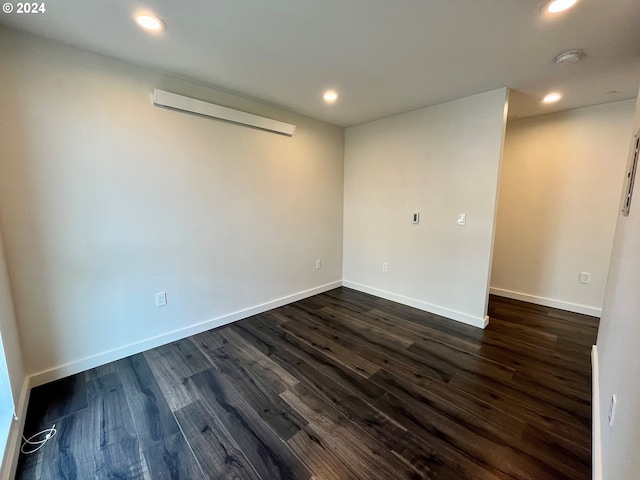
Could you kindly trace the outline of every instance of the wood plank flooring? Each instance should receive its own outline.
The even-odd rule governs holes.
[[[490,299],[491,324],[485,331],[345,288],[341,288],[36,388],[31,394],[25,430],[27,436],[55,424],[59,433],[37,453],[20,458],[17,479],[212,479],[395,480],[400,479],[467,480],[586,480],[591,478],[591,413],[590,348],[596,339],[598,319],[496,297]]]

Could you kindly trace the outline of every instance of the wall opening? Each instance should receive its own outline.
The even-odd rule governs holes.
[[[3,346],[1,332],[0,333],[0,454],[6,453],[5,451],[11,425],[13,419],[14,409],[13,397],[9,378],[8,367]],[[2,458],[0,458],[1,463]]]
[[[601,314],[618,211],[630,203],[631,196],[627,196],[622,206],[620,197],[623,175],[628,156],[628,139],[625,135],[633,118],[634,100],[629,100],[523,119],[510,120],[507,127],[501,177],[490,292],[496,295],[597,317]],[[627,182],[633,181],[633,155],[629,164]]]

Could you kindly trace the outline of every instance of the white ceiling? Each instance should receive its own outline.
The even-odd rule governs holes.
[[[581,0],[576,7],[552,18],[542,13],[544,0],[136,0],[45,0],[46,14],[0,14],[0,23],[136,64],[170,72],[344,127],[506,86],[514,89],[509,116],[521,117],[636,97],[640,83],[640,0]],[[155,13],[167,23],[167,31],[160,35],[149,35],[138,28],[131,15],[142,8]],[[558,53],[579,47],[587,56],[577,65],[557,65],[552,61]],[[557,105],[542,106],[538,99],[551,90],[561,91],[565,96]],[[320,98],[326,88],[334,88],[341,94],[337,103],[329,107]]]

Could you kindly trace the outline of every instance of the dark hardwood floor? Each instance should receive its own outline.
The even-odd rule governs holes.
[[[24,432],[27,436],[55,423],[59,433],[40,452],[20,458],[17,479],[309,479],[344,480],[449,479],[455,480],[512,479],[591,479],[590,347],[596,340],[598,319],[497,297],[490,298],[490,325],[485,331],[345,288],[341,288],[33,389]]]

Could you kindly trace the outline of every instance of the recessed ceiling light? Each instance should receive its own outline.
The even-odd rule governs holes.
[[[547,6],[546,10],[550,13],[556,13],[564,11],[574,6],[577,2],[577,0],[552,0]]]
[[[135,20],[140,26],[146,30],[154,32],[158,32],[166,30],[166,24],[158,17],[146,13],[144,14],[139,14],[135,16]]]
[[[323,95],[323,98],[326,103],[331,103],[329,104],[335,103],[338,97],[338,93],[332,90],[328,90],[330,91],[326,91]]]
[[[554,103],[558,101],[562,98],[561,94],[557,92],[553,92],[548,94],[542,99],[542,102],[547,104]]]

